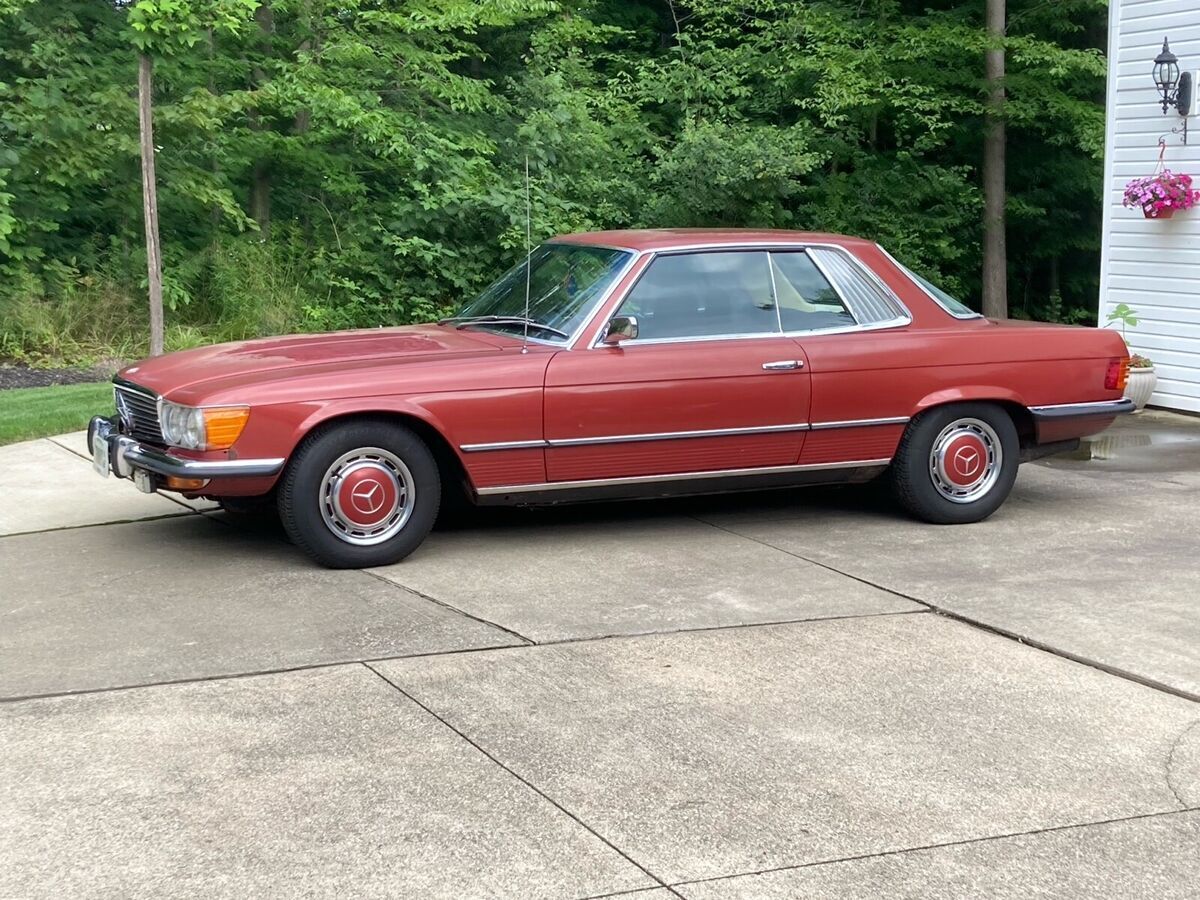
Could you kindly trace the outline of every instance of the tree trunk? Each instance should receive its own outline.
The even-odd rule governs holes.
[[[255,164],[252,175],[250,202],[250,213],[258,225],[261,240],[268,241],[270,237],[271,209],[271,198],[270,194],[271,184],[270,170],[268,164],[264,161]]]
[[[249,203],[250,213],[258,225],[261,240],[265,241],[269,240],[271,219],[271,180],[270,161],[261,157],[253,166]],[[275,30],[273,11],[269,2],[263,2],[256,8],[254,16],[259,28],[262,45],[265,51],[269,51],[271,44],[271,38]],[[256,89],[266,82],[266,73],[261,67],[255,66],[252,75],[253,85]],[[256,109],[251,119],[251,127],[258,129],[263,128]]]
[[[148,54],[142,53],[139,60],[138,95],[143,199],[148,273],[150,314],[150,355],[162,355],[164,335],[162,288],[162,266],[156,190],[155,157],[152,116],[152,60]]]
[[[1005,30],[1005,0],[986,0],[986,27],[990,45],[985,54],[985,65],[988,90],[988,106],[985,122],[983,162],[984,218],[983,239],[983,312],[987,317],[1006,318],[1008,314],[1005,204],[1006,200],[1006,137],[1004,117],[1005,91],[1004,87],[1005,55],[1002,43]]]

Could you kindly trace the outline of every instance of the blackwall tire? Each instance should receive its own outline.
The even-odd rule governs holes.
[[[1012,419],[1002,407],[987,403],[960,403],[932,409],[914,418],[905,431],[891,467],[892,490],[899,503],[915,517],[934,524],[964,524],[982,521],[994,513],[1006,500],[1015,481],[1019,465],[1019,437]]]
[[[293,543],[321,565],[332,568],[359,568],[392,564],[408,556],[425,540],[437,516],[442,492],[437,463],[426,444],[411,429],[390,421],[353,420],[323,429],[305,438],[291,457],[279,484],[278,505],[281,522]]]

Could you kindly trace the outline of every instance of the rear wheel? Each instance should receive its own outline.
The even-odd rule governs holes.
[[[931,409],[912,421],[904,435],[892,465],[892,489],[900,504],[919,519],[938,524],[962,524],[981,521],[996,511],[1008,496],[1015,481],[1019,463],[1019,438],[1013,421],[1003,408],[988,403],[965,403]]]
[[[295,544],[320,564],[333,568],[356,568],[391,564],[405,558],[423,542],[437,516],[441,492],[437,463],[425,443],[411,430],[394,422],[362,420],[329,427],[306,438],[290,460],[279,487],[279,513],[285,529]]]

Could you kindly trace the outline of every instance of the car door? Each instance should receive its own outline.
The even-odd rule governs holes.
[[[616,315],[637,317],[638,337],[615,345],[588,346],[556,355],[547,370],[544,413],[548,480],[555,482],[644,477],[795,465],[802,447],[809,406],[809,380],[800,346],[782,334],[766,251],[731,250],[659,254],[650,264],[619,305]]]
[[[839,465],[856,462],[877,463],[891,458],[903,433],[912,404],[909,387],[923,375],[899,352],[913,344],[906,330],[911,318],[899,300],[858,260],[843,249],[830,247],[772,253],[773,274],[783,328],[803,349],[812,385],[810,429],[799,461],[806,466]]]

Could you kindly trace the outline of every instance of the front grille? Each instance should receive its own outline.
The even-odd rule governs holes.
[[[122,431],[139,440],[157,444],[164,444],[159,419],[157,397],[146,389],[127,383],[117,383],[115,387],[116,404],[122,425]]]

